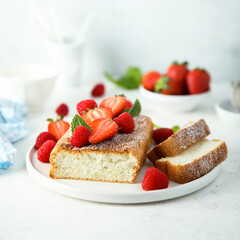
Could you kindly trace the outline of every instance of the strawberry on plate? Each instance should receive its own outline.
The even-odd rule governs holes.
[[[120,95],[116,96],[109,97],[105,99],[100,103],[100,107],[104,107],[111,108],[113,113],[113,117],[114,117],[120,114],[124,109],[126,105],[126,98],[124,96]]]
[[[97,119],[91,122],[89,125],[91,128],[91,133],[89,138],[89,142],[93,144],[94,144],[110,139],[116,135],[118,131],[118,127],[117,123],[112,120],[108,118],[99,118],[101,119]]]
[[[183,88],[179,83],[175,82],[169,78],[167,77],[161,77],[157,82],[155,86],[155,92],[159,92],[163,94],[172,95],[182,95],[184,93],[184,89]]]
[[[52,121],[54,120],[52,119],[47,119],[50,123],[48,125],[48,132],[52,133],[56,138],[58,140],[63,136],[65,132],[69,129],[70,125],[69,123],[63,120]]]
[[[180,64],[177,62],[173,62],[173,64],[168,68],[166,76],[175,82],[180,84],[181,85],[186,86],[186,78],[188,71],[188,67],[187,69],[188,62],[185,61],[184,63]]]
[[[143,75],[142,80],[142,84],[144,88],[150,91],[154,91],[155,86],[156,82],[163,76],[161,74],[155,71],[150,71]]]
[[[112,119],[113,117],[113,113],[111,109],[107,107],[99,107],[92,110],[88,110],[88,112],[86,112],[86,113],[82,115],[83,120],[89,125],[93,120],[101,118],[107,118]]]
[[[196,94],[205,92],[209,90],[210,86],[210,76],[208,72],[206,70],[202,69],[194,69],[194,70],[189,72],[186,79],[188,91],[191,94]]]

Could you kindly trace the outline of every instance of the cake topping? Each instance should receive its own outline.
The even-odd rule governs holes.
[[[96,101],[92,99],[88,99],[86,100],[81,101],[77,104],[76,108],[79,115],[81,116],[85,113],[88,112],[89,109],[93,109],[98,106],[96,102],[94,102]]]

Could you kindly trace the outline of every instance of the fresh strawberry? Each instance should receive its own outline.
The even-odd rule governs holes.
[[[169,184],[169,180],[166,174],[165,174],[158,169],[154,167],[148,167],[145,174],[142,182],[142,186],[143,190],[147,191],[152,190],[163,189],[167,188]]]
[[[94,97],[99,97],[103,96],[105,91],[105,87],[104,84],[100,83],[96,85],[95,85],[91,92],[91,95]]]
[[[89,129],[90,128],[88,128],[84,126],[77,126],[74,131],[70,139],[70,142],[72,146],[81,147],[87,144],[89,139],[90,133],[91,133]]]
[[[187,67],[188,63],[189,62],[185,62],[181,64],[175,62],[168,68],[166,76],[167,75],[168,79],[169,78],[173,81],[181,85],[185,88],[186,88],[186,78],[188,71]]]
[[[143,75],[142,80],[142,84],[144,88],[150,91],[154,91],[155,86],[156,82],[163,76],[161,74],[155,71],[151,71]]]
[[[119,128],[119,132],[128,133],[130,133],[134,131],[134,127],[135,127],[133,118],[129,113],[125,112],[121,114],[117,117],[112,120],[114,121],[118,124]]]
[[[90,99],[86,100],[84,100],[79,102],[76,107],[77,109],[78,114],[81,116],[85,113],[88,112],[89,109],[93,109],[97,107],[98,106],[96,102],[94,101],[96,100]]]
[[[48,140],[54,140],[52,141],[57,142],[57,139],[56,138],[52,133],[48,132],[45,131],[45,132],[40,133],[37,138],[36,140],[35,147],[37,149],[39,149],[42,145],[42,144]]]
[[[126,104],[124,109],[131,108],[133,106],[132,102],[126,99]]]
[[[89,125],[93,120],[101,118],[107,118],[111,119],[113,118],[113,114],[111,109],[106,107],[99,107],[97,108],[93,109],[95,110],[90,110],[82,116],[83,120]]]
[[[69,129],[70,125],[69,123],[63,120],[52,121],[54,120],[51,119],[49,119],[47,120],[51,122],[48,125],[48,132],[52,133],[57,139],[58,140],[63,136],[65,132]]]
[[[39,149],[37,153],[37,159],[42,162],[44,163],[48,163],[49,161],[49,159],[51,152],[55,146],[56,142],[52,140],[47,140]]]
[[[89,124],[92,130],[89,138],[89,142],[93,144],[94,144],[110,139],[116,135],[118,131],[118,125],[113,120],[106,118],[101,118],[95,120]]]
[[[153,138],[156,144],[158,144],[164,141],[170,137],[174,132],[172,129],[166,128],[157,128],[159,129],[155,129],[153,132]]]
[[[67,116],[69,112],[69,110],[68,106],[64,103],[61,104],[57,107],[56,112],[59,116]]]
[[[188,92],[191,94],[196,94],[204,92],[209,90],[210,86],[210,76],[208,72],[206,70],[202,69],[193,69],[195,70],[191,71],[187,74],[187,79],[186,77]]]
[[[106,107],[111,108],[113,113],[113,117],[114,117],[120,114],[124,109],[126,105],[126,98],[124,96],[118,95],[120,96],[115,96],[109,97],[105,99],[100,103],[100,107]]]
[[[165,77],[161,77],[157,82],[155,86],[155,91],[163,94],[172,95],[180,95],[184,93],[184,87],[179,84],[170,79],[171,78]]]

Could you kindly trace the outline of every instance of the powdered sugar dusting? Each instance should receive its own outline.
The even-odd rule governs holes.
[[[61,144],[61,147],[74,150],[82,151],[86,150],[97,151],[105,152],[103,151],[112,152],[132,152],[133,154],[138,153],[144,143],[148,140],[150,136],[149,135],[152,127],[151,120],[149,117],[141,115],[138,116],[134,118],[135,128],[133,132],[131,133],[118,133],[111,139],[97,144],[93,144],[85,146],[81,148],[73,147],[70,143],[69,139],[70,139],[69,135],[67,136]]]
[[[175,134],[173,135],[174,139],[173,143],[174,147],[176,147],[182,150],[186,149],[188,147],[194,143],[202,139],[208,135],[209,135],[210,131],[207,125],[203,119],[202,119],[197,122],[185,127],[186,128],[181,129]],[[171,138],[170,136],[169,140]]]

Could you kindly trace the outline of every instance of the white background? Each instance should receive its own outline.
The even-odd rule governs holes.
[[[88,42],[85,53],[83,77],[88,77],[97,82],[104,69],[120,75],[128,66],[133,65],[140,66],[143,72],[154,69],[164,73],[172,60],[189,60],[191,69],[197,66],[206,68],[211,73],[213,81],[228,81],[240,78],[240,1],[236,0],[197,0],[193,1],[189,0],[182,1],[172,0],[167,1],[159,0],[87,0],[54,0],[55,4],[64,34],[76,34],[80,28],[83,21],[89,12],[94,12],[96,17],[89,34]],[[35,31],[29,22],[28,13],[28,6],[31,0],[0,0],[0,67],[25,62],[46,62],[47,59],[42,37]]]

